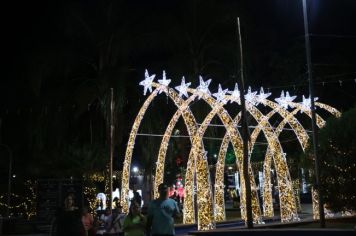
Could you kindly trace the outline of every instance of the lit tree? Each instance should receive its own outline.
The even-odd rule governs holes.
[[[319,132],[319,145],[318,154],[321,160],[321,172],[322,190],[325,198],[325,202],[331,209],[336,211],[351,210],[356,210],[356,158],[356,107],[342,114],[342,118],[333,118],[329,119],[325,127]]]

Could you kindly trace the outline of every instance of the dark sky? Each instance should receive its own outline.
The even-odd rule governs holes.
[[[118,57],[110,60],[117,62],[113,68],[126,67],[128,76],[122,83],[132,83],[127,92],[127,112],[136,113],[143,100],[142,87],[137,84],[143,77],[145,68],[159,75],[163,69],[173,79],[172,86],[178,85],[183,74],[196,86],[198,81],[196,72],[213,79],[210,91],[215,92],[219,83],[231,90],[238,79],[238,55],[236,29],[236,17],[241,16],[247,85],[251,85],[256,91],[261,85],[273,92],[273,98],[278,97],[282,89],[297,95],[300,102],[302,94],[308,95],[304,41],[302,0],[225,0],[137,1],[76,0],[78,1],[13,1],[1,7],[2,56],[4,69],[0,89],[0,114],[7,122],[2,129],[2,137],[5,141],[9,133],[14,133],[13,142],[21,135],[23,127],[18,126],[22,118],[13,119],[18,114],[35,106],[46,106],[52,102],[57,107],[77,103],[68,84],[83,76],[92,77],[96,76],[91,65],[97,63],[102,40],[113,31],[118,32],[117,37],[113,39],[119,42],[112,51],[119,50]],[[341,110],[349,109],[355,104],[356,72],[356,0],[309,0],[309,14],[311,38],[311,49],[316,92],[320,100]],[[199,71],[194,71],[188,37],[193,39],[194,49],[199,48],[206,65],[199,67]],[[114,10],[110,13],[114,23],[108,25],[108,15],[103,10],[112,1]],[[198,44],[204,32],[207,32],[204,43]],[[132,116],[130,121],[125,121],[128,127],[132,122]]]
[[[7,83],[2,84],[7,87],[18,86],[13,80],[22,80],[24,87],[28,83],[27,72],[29,64],[39,51],[58,54],[58,50],[81,50],[82,32],[68,32],[68,24],[74,24],[72,15],[79,11],[89,25],[100,28],[103,21],[100,11],[100,1],[82,1],[34,1],[18,4],[14,2],[3,8],[2,35],[6,42],[3,46],[3,55],[6,59]],[[300,84],[300,81],[292,80],[284,82],[282,78],[278,79],[260,78],[267,73],[259,74],[255,71],[267,71],[273,53],[278,53],[286,57],[290,54],[283,54],[296,44],[304,45],[303,32],[302,1],[287,1],[283,0],[263,1],[205,1],[213,4],[203,4],[198,1],[195,14],[198,19],[198,27],[209,24],[223,15],[225,9],[230,8],[230,15],[243,15],[241,20],[244,28],[244,42],[246,57],[253,58],[246,61],[248,70],[253,70],[247,77],[247,82],[257,89],[259,86],[272,87],[282,87],[276,89],[276,93],[295,84]],[[311,38],[312,46],[312,59],[316,66],[314,67],[316,80],[320,82],[327,81],[349,80],[348,85],[355,86],[349,81],[356,77],[355,70],[355,18],[354,13],[356,9],[355,1],[349,0],[334,1],[330,0],[312,0],[310,4],[310,32],[317,35]],[[134,37],[145,37],[152,32],[164,31],[171,26],[166,22],[171,22],[174,17],[180,21],[190,16],[189,3],[195,1],[128,1],[121,4],[125,10],[117,13],[120,20],[129,22],[127,27],[134,29]],[[142,72],[144,66],[156,73],[167,68],[164,61],[172,59],[172,55],[167,56],[166,47],[160,43],[169,44],[171,37],[164,38],[161,33],[159,44],[151,43],[144,50],[145,45],[130,45],[132,51],[137,54],[132,56],[130,64]],[[215,40],[224,42],[229,41],[235,47],[236,39],[234,20],[229,19],[226,23],[216,26],[215,35],[211,36]],[[223,82],[220,75],[210,74],[216,81]],[[266,61],[257,62],[254,58],[266,57]],[[334,56],[341,57],[345,55],[344,60],[334,60]],[[186,68],[184,60],[180,59],[182,69]],[[238,69],[229,67],[229,75]],[[179,59],[173,59],[179,68]],[[234,81],[224,84],[231,87]],[[211,10],[215,3],[216,13]],[[157,61],[156,65],[151,68],[153,61]],[[185,35],[176,35],[177,39]],[[352,95],[347,99],[356,99]],[[183,70],[180,75],[188,73]],[[303,56],[304,51],[298,51]],[[235,60],[231,65],[237,65]],[[162,67],[158,65],[162,60]],[[21,99],[19,93],[16,98]],[[17,99],[10,95],[11,99]]]

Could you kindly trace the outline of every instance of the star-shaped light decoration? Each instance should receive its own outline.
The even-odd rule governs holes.
[[[257,96],[256,97],[257,92],[252,92],[250,85],[248,88],[248,91],[246,95],[245,96],[246,101],[247,101],[253,105],[258,105]]]
[[[292,103],[296,98],[296,96],[290,96],[289,92],[287,90],[286,95],[282,89],[281,95],[280,97],[275,99],[279,105],[286,109],[288,109],[288,107],[294,108],[292,107],[294,107]]]
[[[257,96],[257,99],[260,104],[261,102],[262,104],[263,100],[265,100],[272,94],[270,93],[264,93],[264,91],[263,87],[260,88],[260,92]]]
[[[215,96],[217,100],[217,102],[221,102],[221,103],[225,104],[228,102],[225,99],[225,94],[227,93],[228,89],[224,89],[224,91],[219,83],[219,85],[218,92],[213,94],[214,98]]]
[[[285,99],[289,104],[289,102],[293,102],[296,98],[298,96],[290,96],[288,90],[286,93]],[[288,105],[292,107],[290,104]]]
[[[304,94],[303,96],[302,100],[303,99],[301,103],[302,107],[301,109],[301,113],[308,111],[312,110],[311,109],[311,99],[310,95],[309,98],[305,98]],[[318,100],[318,97],[314,97],[314,102]]]
[[[230,102],[238,102],[236,103],[240,104],[240,92],[238,86],[237,82],[236,84],[235,82],[235,86],[233,91],[229,91],[227,92],[231,94],[231,98]]]
[[[285,100],[285,94],[283,89],[279,98],[275,98],[275,101],[281,106],[286,109],[288,109],[288,105],[286,101]]]
[[[206,81],[203,80],[202,76],[199,76],[200,84],[197,88],[196,90],[198,91],[198,99],[201,99],[204,94],[206,94],[211,95],[211,94],[208,88],[211,82],[211,79],[210,79]]]
[[[154,74],[150,76],[146,68],[145,73],[145,79],[140,82],[139,85],[144,86],[144,97],[146,94],[148,89],[151,93],[152,91],[152,83],[155,77],[155,74]]]
[[[166,90],[171,81],[169,78],[167,81],[166,76],[166,75],[165,71],[163,71],[162,80],[158,80],[158,81],[161,86],[159,88],[159,95],[165,88]]]
[[[188,97],[188,95],[187,91],[188,87],[192,84],[189,82],[190,83],[185,83],[185,80],[184,75],[181,81],[181,85],[180,86],[176,86],[175,88],[178,92],[179,90],[179,95],[181,98],[183,94],[186,97]]]

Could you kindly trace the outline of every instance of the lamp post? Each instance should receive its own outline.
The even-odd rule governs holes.
[[[242,128],[243,150],[243,177],[245,182],[245,186],[246,216],[246,225],[248,229],[253,229],[252,202],[251,197],[252,199],[250,180],[249,172],[248,168],[249,164],[248,155],[248,143],[250,139],[249,134],[247,120],[247,116],[245,100],[244,93],[245,90],[244,83],[243,56],[242,40],[240,26],[240,20],[238,16],[237,21],[237,31],[239,38],[240,60],[241,83],[240,90],[240,99],[242,112],[241,122],[242,120]]]
[[[311,59],[310,44],[309,35],[308,22],[307,5],[306,0],[303,0],[303,16],[304,22],[305,40],[306,56],[308,69],[309,89],[310,98],[311,102],[312,126],[313,149],[315,161],[315,185],[319,198],[318,205],[319,203],[319,212],[320,226],[325,229],[325,219],[323,203],[323,198],[322,194],[320,190],[321,187],[320,182],[319,159],[317,153],[317,149],[318,141],[316,131],[316,115],[315,110],[314,93],[314,89],[312,73],[312,66]]]
[[[8,181],[8,188],[7,205],[7,214],[8,218],[10,216],[10,212],[11,196],[11,187],[12,169],[12,152],[9,146],[8,146],[4,144],[0,144],[0,147],[5,147],[9,154],[9,164]]]
[[[109,205],[110,211],[112,211],[113,191],[113,163],[114,143],[114,92],[112,87],[110,90],[111,97],[110,108],[110,154],[109,173],[109,197]]]

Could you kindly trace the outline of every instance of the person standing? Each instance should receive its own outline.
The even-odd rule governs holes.
[[[112,217],[112,213],[110,209],[111,208],[106,208],[105,213],[100,216],[99,219],[99,227],[96,233],[98,235],[103,235],[109,231],[109,229]]]
[[[140,211],[140,207],[137,202],[133,201],[130,206],[128,215],[126,216],[124,220],[123,227],[124,235],[127,236],[144,236],[147,221],[145,216],[142,215]]]
[[[94,221],[93,217],[89,211],[90,210],[86,207],[83,207],[82,211],[82,215],[81,219],[83,226],[83,231],[82,235],[85,236],[93,236],[96,234],[95,231],[94,225]]]
[[[166,235],[175,235],[174,222],[174,218],[180,215],[179,209],[175,200],[169,198],[168,195],[169,191],[169,187],[167,184],[161,183],[158,188],[160,197],[150,202],[148,209],[147,231],[147,235],[150,235],[151,232],[153,236]]]
[[[124,220],[126,216],[126,214],[122,213],[122,209],[121,205],[118,205],[118,208],[114,209],[113,209],[111,217],[111,223],[109,227],[107,235],[123,236],[124,235],[123,228]]]
[[[82,228],[81,216],[80,212],[78,208],[75,204],[75,195],[71,193],[65,198],[64,205],[64,209],[61,209],[58,213],[57,218],[57,235],[60,236],[79,236]]]
[[[130,201],[135,201],[141,208],[142,204],[142,198],[138,191],[136,190],[135,189],[133,193],[134,195],[134,196],[132,200]]]

